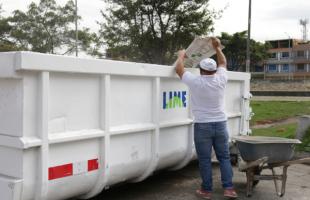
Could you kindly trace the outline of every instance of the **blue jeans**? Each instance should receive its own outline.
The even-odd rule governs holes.
[[[215,151],[216,156],[220,164],[221,177],[222,185],[224,189],[228,189],[233,188],[232,180],[233,174],[232,167],[230,161],[230,156],[228,138],[227,124],[226,120],[221,122],[197,123],[194,124],[194,139],[197,155],[198,156],[200,173],[202,178],[202,189],[208,191],[212,191],[212,170],[211,159],[212,145]]]

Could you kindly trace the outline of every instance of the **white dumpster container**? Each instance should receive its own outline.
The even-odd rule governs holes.
[[[179,79],[176,75],[173,67],[156,65],[105,60],[89,59],[84,59],[27,52],[11,52],[9,53],[0,53],[0,190],[1,200],[27,200],[64,199],[77,196],[81,198],[89,198],[99,193],[106,187],[125,181],[141,181],[150,175],[156,170],[165,169],[180,169],[195,157],[193,141],[192,124],[188,89]],[[230,135],[248,134],[249,130],[249,85],[250,75],[246,73],[228,72],[229,80],[226,95],[226,108],[229,118],[228,125]],[[198,69],[189,69],[197,74]]]

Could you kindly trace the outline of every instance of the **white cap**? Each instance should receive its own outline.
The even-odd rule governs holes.
[[[199,66],[201,68],[208,71],[213,71],[217,70],[217,64],[215,60],[211,58],[206,58],[202,60],[201,59]]]

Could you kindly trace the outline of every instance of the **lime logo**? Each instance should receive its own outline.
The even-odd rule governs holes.
[[[163,109],[181,108],[186,107],[186,91],[171,91],[167,92],[163,92]]]

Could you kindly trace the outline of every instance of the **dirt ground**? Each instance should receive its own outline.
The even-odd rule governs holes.
[[[200,180],[198,168],[198,163],[195,161],[190,164],[182,170],[174,171],[167,171],[161,172],[139,183],[129,183],[111,188],[103,192],[99,195],[91,200],[199,200],[200,198],[195,196],[195,191],[200,185]],[[310,165],[294,165],[288,168],[288,177],[285,196],[281,198],[277,197],[273,181],[260,181],[254,189],[253,195],[250,198],[246,197],[246,178],[244,173],[238,171],[238,169],[234,166],[234,185],[239,195],[238,199],[251,200],[249,199],[262,200],[296,200],[310,200]],[[219,167],[218,163],[213,163],[213,176],[214,184],[213,199],[225,199],[223,196],[223,191],[221,187]],[[270,170],[264,170],[264,174],[270,174]]]
[[[274,121],[270,120],[261,121],[255,122],[257,123],[256,125],[252,125],[251,128],[252,129],[268,128],[270,127],[289,124],[296,123],[298,123],[298,117],[292,117],[290,118],[289,118],[281,120]]]

